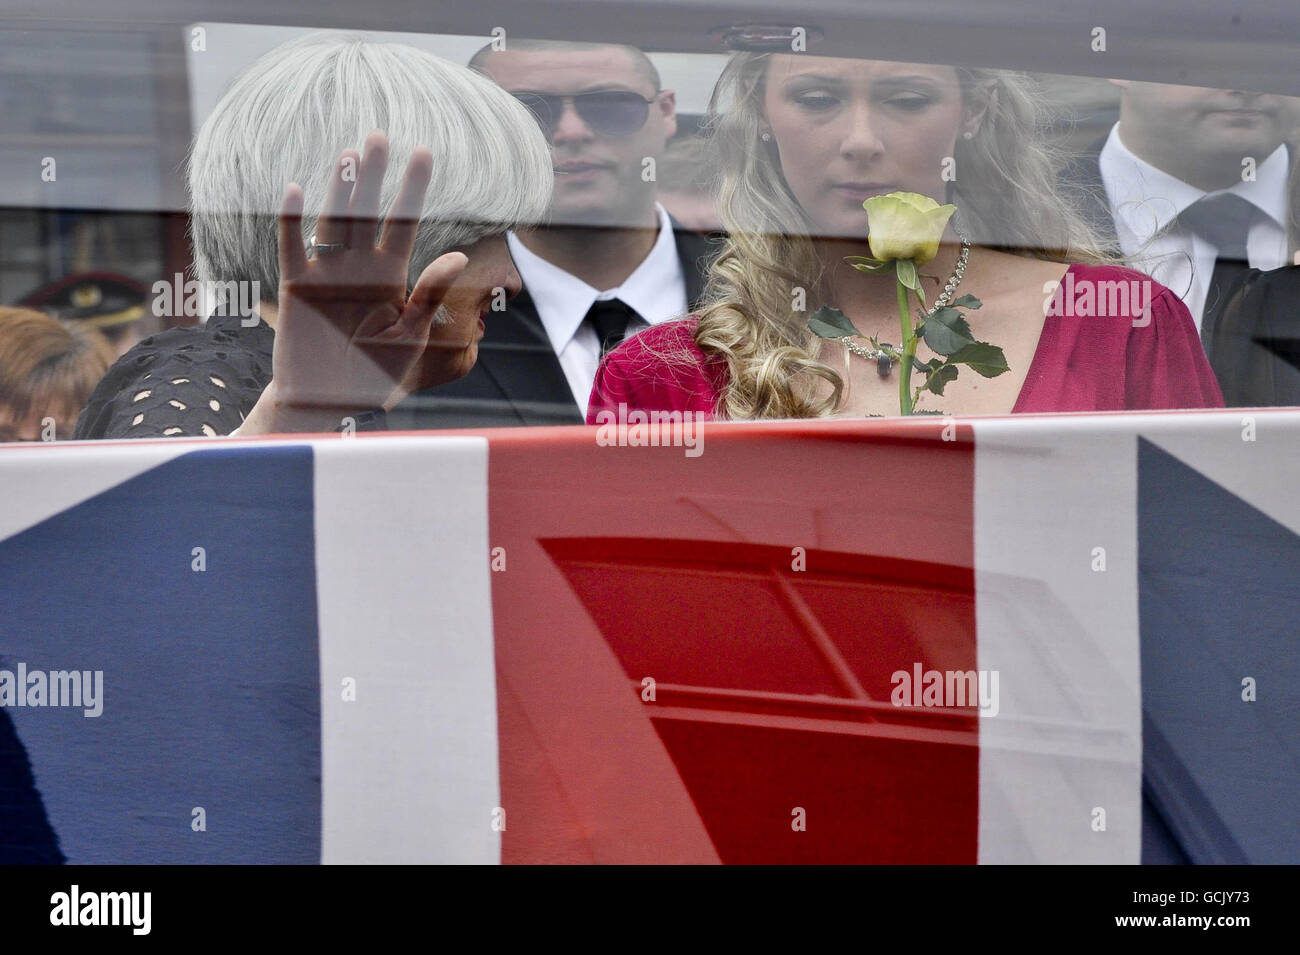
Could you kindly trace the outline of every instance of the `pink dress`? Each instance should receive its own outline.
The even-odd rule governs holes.
[[[1187,307],[1168,288],[1129,268],[1075,264],[1066,271],[1058,303],[1046,319],[1029,372],[1012,412],[1023,413],[1223,408],[1223,398]],[[586,420],[592,425],[602,410],[679,411],[713,415],[729,376],[723,358],[704,355],[694,342],[695,316],[656,325],[623,343],[605,357],[596,375]],[[1144,313],[1137,296],[1129,304],[1129,314],[1095,317],[1098,291],[1108,282],[1150,283],[1149,313]]]

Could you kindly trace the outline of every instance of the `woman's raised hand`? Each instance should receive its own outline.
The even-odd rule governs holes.
[[[268,402],[285,413],[265,422],[269,431],[317,417],[328,430],[347,414],[387,406],[400,399],[400,383],[411,378],[426,347],[437,308],[469,260],[460,252],[445,253],[423,270],[408,298],[406,292],[407,276],[425,196],[432,174],[432,155],[426,147],[414,149],[378,242],[379,203],[384,174],[389,161],[387,137],[380,131],[367,136],[362,156],[347,150],[337,161],[315,232],[314,256],[309,258],[302,241],[303,192],[297,184],[287,186],[279,218],[279,292],[272,381],[258,406]]]

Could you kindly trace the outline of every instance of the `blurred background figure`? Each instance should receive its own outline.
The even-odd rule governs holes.
[[[659,200],[673,218],[687,228],[702,233],[723,233],[723,227],[715,196],[715,168],[707,141],[701,134],[677,136],[670,142],[659,165]]]
[[[113,348],[98,330],[75,323],[67,323],[30,309],[0,306],[0,442],[72,439],[78,415],[95,386],[115,359]]]
[[[631,46],[512,40],[505,51],[483,47],[469,63],[529,107],[551,147],[555,188],[547,226],[508,235],[510,251],[524,290],[488,320],[476,367],[464,378],[437,390],[414,395],[389,414],[392,427],[409,429],[582,423],[599,359],[625,337],[683,315],[698,304],[712,249],[706,238],[675,219],[659,200],[668,143],[677,132],[676,93],[662,87],[659,71],[643,52]]]
[[[120,357],[141,339],[142,319],[150,313],[148,307],[150,292],[146,286],[127,276],[109,272],[89,272],[69,276],[42,287],[24,297],[19,304],[101,332],[113,348],[114,357]]]
[[[1237,385],[1231,378],[1253,363],[1242,351],[1256,348],[1248,336],[1218,329],[1226,307],[1250,270],[1271,271],[1290,263],[1300,247],[1300,209],[1295,201],[1296,128],[1300,118],[1300,98],[1267,94],[1112,79],[1121,92],[1119,120],[1067,174],[1067,187],[1082,188],[1089,197],[1088,216],[1095,229],[1134,265],[1181,296],[1196,322],[1207,354],[1230,404]]]

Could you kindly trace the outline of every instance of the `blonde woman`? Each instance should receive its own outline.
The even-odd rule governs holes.
[[[711,125],[721,164],[720,212],[730,237],[713,268],[701,314],[648,329],[609,354],[596,378],[588,418],[629,409],[688,411],[735,419],[898,415],[898,363],[876,362],[867,341],[900,342],[895,282],[849,268],[843,257],[868,254],[865,198],[906,191],[956,205],[936,258],[925,267],[929,305],[950,285],[948,299],[973,293],[984,306],[967,314],[976,338],[1002,347],[1010,370],[989,380],[966,368],[941,398],[926,395],[920,406],[954,414],[1216,407],[1223,401],[1186,307],[1166,288],[1106,258],[1073,207],[1055,191],[1058,157],[1047,143],[1047,110],[1028,76],[1000,71],[748,52],[730,60],[713,95]],[[863,337],[845,344],[810,333],[806,319],[820,305],[834,305],[848,316]],[[1123,282],[1128,306],[1097,315],[1096,292],[1109,282]],[[918,358],[936,357],[922,343]]]

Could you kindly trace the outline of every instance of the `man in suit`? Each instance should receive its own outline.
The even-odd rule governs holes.
[[[1293,97],[1112,79],[1122,91],[1119,120],[1086,156],[1065,172],[1065,189],[1082,190],[1085,214],[1105,245],[1180,295],[1198,325],[1207,354],[1226,395],[1238,389],[1230,378],[1256,363],[1244,361],[1241,351],[1259,347],[1245,334],[1219,328],[1227,304],[1251,268],[1267,272],[1287,264],[1297,250],[1296,211],[1291,205],[1289,181],[1295,160],[1286,141],[1300,119],[1300,101]]]
[[[699,301],[713,244],[674,221],[656,198],[657,167],[676,128],[674,92],[662,89],[658,72],[642,51],[627,46],[511,40],[505,50],[484,47],[469,63],[528,105],[552,146],[555,186],[550,222],[544,227],[507,237],[524,288],[503,310],[489,314],[474,369],[462,380],[412,396],[387,415],[390,429],[583,424],[589,395],[600,358],[625,337],[652,325],[688,314]]]

